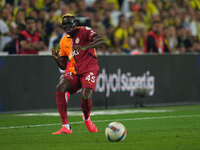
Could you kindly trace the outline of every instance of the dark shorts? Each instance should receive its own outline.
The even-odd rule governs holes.
[[[75,75],[71,72],[66,72],[63,76],[63,78],[65,78],[69,80],[72,88],[70,92],[70,94],[72,94],[78,91],[79,89],[84,88],[89,88],[93,89],[94,92],[96,89],[96,83],[98,75],[98,71],[91,71],[80,75]]]

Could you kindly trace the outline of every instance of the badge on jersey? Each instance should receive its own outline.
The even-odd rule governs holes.
[[[77,37],[75,41],[75,42],[77,45],[80,41],[81,40]]]

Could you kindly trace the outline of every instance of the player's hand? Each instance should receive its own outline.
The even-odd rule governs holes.
[[[52,52],[52,57],[53,55],[54,59],[58,59],[60,55],[59,54],[59,50],[57,50],[53,49]]]

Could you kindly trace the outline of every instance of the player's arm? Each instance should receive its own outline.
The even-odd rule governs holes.
[[[61,56],[59,55],[59,51],[58,50],[56,51],[57,50],[52,50],[52,55],[54,59],[59,67],[60,68],[63,70],[67,69],[66,68],[67,63],[68,59],[68,57],[66,56]]]
[[[93,36],[91,41],[93,41],[91,43],[83,47],[83,51],[84,50],[95,48],[98,48],[104,45],[106,45],[106,43],[104,39],[100,36],[97,34]]]
[[[106,45],[106,41],[100,36],[97,34],[95,35],[94,35],[92,39],[92,43],[85,47],[88,49],[92,48],[96,48],[100,47],[104,45]],[[87,48],[88,47],[90,48]]]
[[[106,43],[104,39],[100,36],[96,34],[96,35],[93,36],[91,42],[87,45],[81,47],[76,45],[74,48],[74,49],[79,50],[86,50],[94,48],[98,48],[104,45],[106,45]]]

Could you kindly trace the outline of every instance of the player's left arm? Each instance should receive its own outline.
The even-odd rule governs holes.
[[[107,44],[106,43],[104,39],[100,36],[97,34],[95,34],[95,36],[94,34],[90,40],[90,43],[87,45],[83,46],[75,45],[74,48],[75,49],[79,51],[80,50],[84,50],[82,51],[94,48],[98,48],[103,46]]]
[[[85,46],[85,49],[98,48],[104,45],[106,45],[106,43],[104,39],[100,36],[97,34],[92,37],[92,42],[88,45]]]

